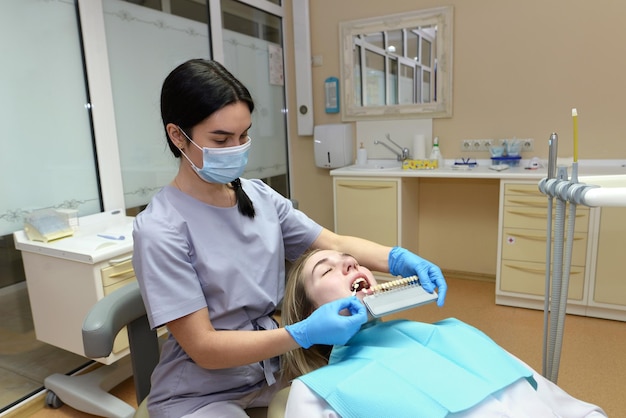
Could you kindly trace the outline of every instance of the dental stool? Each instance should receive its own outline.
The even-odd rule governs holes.
[[[150,378],[153,370],[158,363],[160,350],[159,339],[156,332],[150,328],[137,282],[133,282],[118,289],[99,300],[89,311],[83,323],[82,333],[85,356],[92,358],[107,357],[112,351],[115,338],[121,329],[126,325],[129,339],[130,355],[138,406],[136,411],[129,405],[116,398],[112,406],[112,410],[107,417],[116,418],[148,418],[147,399],[150,389]],[[245,411],[253,418],[282,418],[284,414],[288,391],[287,387],[278,393],[267,408],[252,408]],[[102,409],[107,409],[105,404]]]

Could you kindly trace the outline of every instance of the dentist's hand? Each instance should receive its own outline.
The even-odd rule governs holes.
[[[297,323],[285,326],[285,328],[299,345],[304,348],[308,348],[314,344],[335,345],[343,345],[353,336],[368,319],[366,308],[355,296],[351,296],[328,303],[323,305],[317,309],[306,319]],[[341,315],[340,312],[345,309],[348,309],[350,316]]]
[[[424,259],[401,247],[395,247],[390,251],[388,260],[389,266],[389,272],[395,276],[409,277],[417,274],[420,283],[427,292],[432,293],[438,287],[438,295],[437,306],[443,306],[445,299],[447,289],[447,285],[440,268],[434,264]]]

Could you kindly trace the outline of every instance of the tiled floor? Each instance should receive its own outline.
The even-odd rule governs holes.
[[[0,411],[7,406],[42,388],[44,379],[48,376],[55,373],[68,373],[77,369],[90,361],[85,358],[36,340],[28,296],[25,281],[11,286],[0,289],[0,348]]]

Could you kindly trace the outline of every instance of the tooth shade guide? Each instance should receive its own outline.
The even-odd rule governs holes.
[[[433,302],[437,300],[437,292],[429,293],[424,290],[419,283],[417,276],[413,276],[407,278],[390,281],[370,288],[363,300],[369,312],[375,317],[380,317]]]
[[[419,284],[417,275],[404,278],[398,279],[376,285],[367,289],[367,293],[371,294],[375,294],[382,293],[397,289]]]

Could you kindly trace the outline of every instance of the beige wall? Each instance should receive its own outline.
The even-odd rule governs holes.
[[[535,151],[531,156],[547,157],[547,141],[551,131],[560,134],[559,156],[573,155],[571,108],[577,108],[579,116],[579,159],[605,158],[626,160],[626,121],[623,97],[626,93],[626,58],[621,44],[626,38],[626,2],[619,0],[586,1],[582,0],[528,0],[524,1],[478,0],[470,1],[456,0],[440,1],[390,0],[379,2],[365,2],[361,0],[310,0],[312,54],[322,56],[324,65],[312,68],[315,124],[340,123],[340,115],[326,115],[323,106],[323,79],[339,75],[338,23],[342,21],[445,5],[454,5],[453,117],[433,120],[433,135],[439,136],[445,158],[461,157],[460,140],[470,138],[530,137],[535,139]],[[434,187],[423,187],[420,197],[420,249],[425,256],[443,263],[442,267],[495,274],[495,251],[497,232],[497,187],[472,184],[458,186],[464,195],[474,196],[471,209],[464,209],[464,203],[446,195],[460,192],[446,182]],[[295,119],[295,93],[293,77],[289,77],[290,141],[292,188],[302,210],[328,228],[333,228],[332,196],[332,180],[327,171],[314,167],[312,137],[298,137]],[[442,200],[457,207],[457,215],[471,213],[480,218],[476,223],[465,222],[432,230],[436,220],[428,211],[428,202]],[[465,260],[461,254],[470,254],[462,244],[448,250],[458,255],[454,260],[441,254],[440,237],[475,236],[478,232],[491,247]],[[287,74],[293,74],[293,54],[288,54]],[[287,51],[293,48],[291,28],[287,29]],[[472,153],[473,157],[488,158],[488,154]]]

